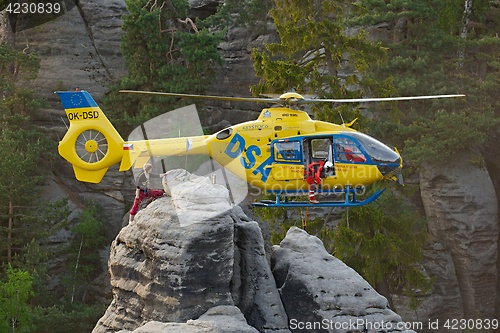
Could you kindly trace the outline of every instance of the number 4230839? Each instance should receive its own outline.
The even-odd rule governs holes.
[[[444,323],[443,327],[449,330],[480,330],[482,329],[489,330],[491,329],[496,330],[500,327],[498,319],[449,319]]]
[[[62,11],[61,4],[57,2],[55,3],[24,3],[15,2],[9,3],[5,10],[5,11],[11,14],[58,14]]]

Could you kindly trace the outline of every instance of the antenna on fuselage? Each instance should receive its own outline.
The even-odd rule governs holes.
[[[340,111],[341,110],[337,110],[337,112],[338,112],[342,122],[342,125],[345,125],[345,122],[343,117]]]

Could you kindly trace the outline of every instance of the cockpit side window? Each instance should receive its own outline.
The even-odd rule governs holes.
[[[334,140],[335,160],[341,162],[352,162],[359,163],[366,162],[367,158],[360,148],[358,142],[346,136],[336,136]]]

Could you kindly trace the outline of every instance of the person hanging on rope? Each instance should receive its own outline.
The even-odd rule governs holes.
[[[157,198],[161,197],[165,194],[164,190],[150,189],[151,178],[164,178],[165,174],[156,175],[150,174],[153,168],[150,163],[146,163],[143,167],[143,171],[137,179],[136,184],[136,191],[133,205],[129,212],[130,216],[129,219],[129,223],[133,222],[136,214],[139,210],[140,205],[144,199],[153,200]]]
[[[321,180],[324,168],[327,171],[333,167],[333,163],[329,161],[326,162],[323,160],[320,161],[317,161],[310,163],[305,171],[305,178],[309,186],[309,199],[310,203],[317,204],[320,202],[315,199],[315,192],[317,187],[321,184]]]

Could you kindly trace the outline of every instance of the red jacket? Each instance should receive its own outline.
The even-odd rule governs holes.
[[[306,182],[307,181],[311,185],[314,181],[317,185],[321,183],[321,174],[325,162],[322,160],[323,161],[319,161],[311,163],[310,163],[305,171]]]

